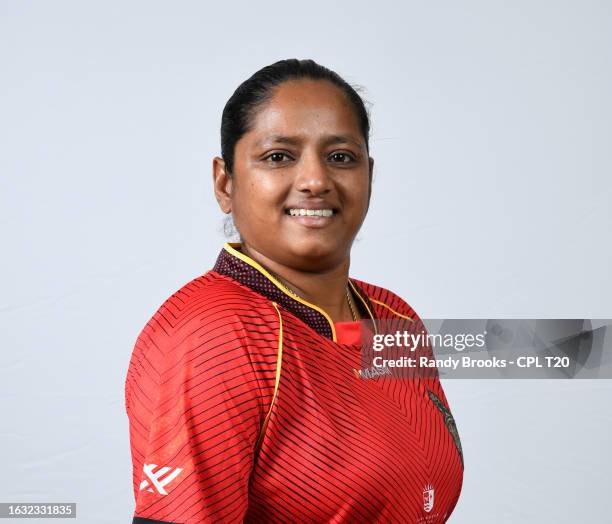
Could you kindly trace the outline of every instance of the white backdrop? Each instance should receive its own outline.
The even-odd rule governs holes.
[[[351,275],[395,290],[425,318],[608,318],[612,317],[611,240],[612,7],[610,3],[591,1],[334,2],[312,1],[298,5],[286,2],[10,1],[0,1],[0,145],[2,258],[1,447],[0,502],[77,502],[79,521],[90,523],[130,522],[133,506],[131,466],[123,390],[128,361],[139,330],[167,296],[210,268],[223,244],[222,217],[212,194],[211,158],[219,152],[219,126],[222,107],[239,83],[261,67],[282,58],[312,58],[367,89],[373,117],[372,153],[376,161],[373,203],[353,252]],[[612,512],[610,489],[612,416],[610,381],[447,381],[443,383],[460,431],[466,463],[463,491],[451,523],[604,523]]]

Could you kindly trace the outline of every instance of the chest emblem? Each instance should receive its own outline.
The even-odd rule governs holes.
[[[432,485],[427,485],[423,491],[423,508],[425,512],[431,512],[433,508],[434,504],[434,489]]]
[[[448,430],[452,437],[457,449],[461,459],[462,466],[464,466],[464,461],[463,457],[462,448],[456,424],[452,415],[450,411],[446,407],[443,403],[432,391],[428,391],[428,395],[434,404],[439,410],[443,416],[444,422]]]

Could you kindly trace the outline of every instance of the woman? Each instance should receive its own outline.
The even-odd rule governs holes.
[[[419,318],[409,305],[389,290],[349,277],[350,249],[368,211],[371,191],[373,160],[369,155],[369,119],[361,97],[337,74],[309,60],[284,60],[262,69],[238,87],[223,111],[221,131],[222,157],[213,159],[214,192],[223,212],[231,215],[241,241],[224,245],[212,270],[183,286],[164,303],[138,335],[126,379],[126,405],[129,418],[136,506],[134,522],[307,522],[311,523],[378,522],[440,523],[446,521],[458,500],[463,474],[461,447],[439,379],[401,381],[384,375],[365,377],[360,374],[362,325],[375,319],[419,322]]]

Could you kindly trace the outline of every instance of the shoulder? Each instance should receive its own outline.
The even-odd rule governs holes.
[[[261,344],[257,341],[259,331],[273,331],[278,319],[276,310],[269,300],[235,281],[213,271],[208,272],[187,282],[166,299],[153,314],[139,333],[135,344],[132,361],[140,355],[146,354],[148,359],[156,361],[160,364],[165,361],[183,358],[189,359],[196,354],[212,356],[216,354],[227,356],[229,352],[237,352],[245,355],[252,352],[259,352],[258,348]]]
[[[173,293],[159,306],[147,324],[152,330],[162,332],[168,336],[176,336],[181,333],[185,334],[191,330],[221,323],[243,322],[252,319],[254,315],[262,317],[275,312],[271,302],[261,295],[233,280],[212,270],[191,280]]]
[[[412,306],[406,300],[396,293],[384,287],[351,277],[352,281],[357,284],[361,291],[366,295],[368,299],[373,305],[382,314],[386,312],[383,317],[378,318],[383,318],[389,315],[397,315],[409,318],[416,321],[420,321],[420,317]]]
[[[210,387],[227,382],[239,384],[253,383],[254,377],[266,384],[273,380],[276,368],[278,321],[277,312],[272,303],[262,296],[232,280],[213,271],[209,271],[185,284],[165,300],[146,323],[137,336],[128,367],[125,386],[126,394],[126,408],[135,383],[143,391],[153,392],[163,385],[163,391],[174,391],[182,383],[189,384],[200,377],[206,376]]]

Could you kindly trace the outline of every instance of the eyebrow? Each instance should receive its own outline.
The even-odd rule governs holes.
[[[303,139],[297,136],[271,135],[257,142],[257,146],[264,146],[270,144],[275,144],[300,145],[303,141]],[[327,135],[320,141],[324,145],[329,145],[341,143],[351,143],[359,147],[363,147],[363,143],[347,135]]]

